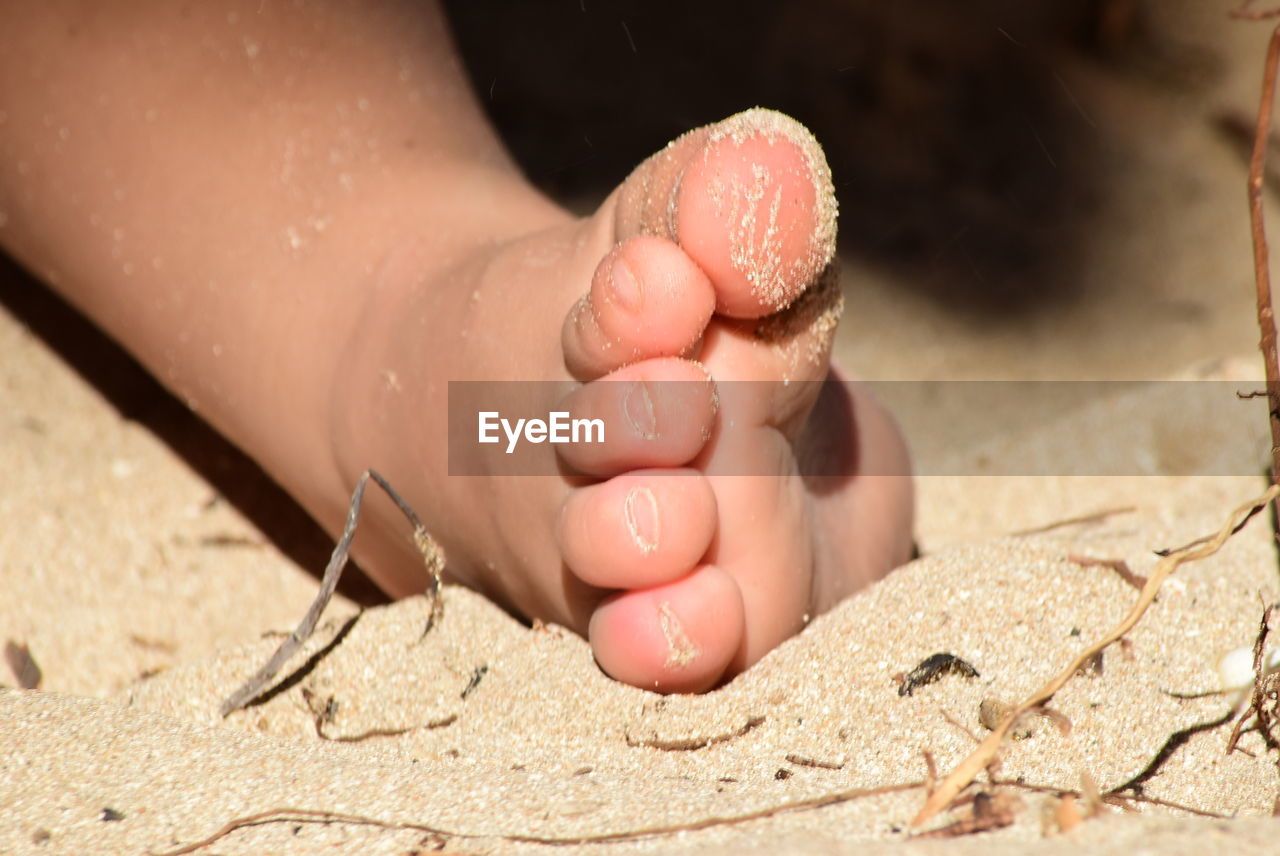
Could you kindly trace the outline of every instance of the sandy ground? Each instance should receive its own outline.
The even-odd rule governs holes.
[[[925,800],[926,752],[945,774],[984,736],[979,704],[1022,699],[1122,617],[1138,593],[1111,570],[1071,563],[1070,555],[1125,559],[1136,574],[1150,574],[1162,549],[1217,530],[1231,509],[1262,491],[1262,420],[1255,410],[1210,416],[1170,400],[1169,386],[1089,387],[1041,407],[1005,400],[968,421],[962,386],[901,401],[902,420],[921,452],[918,536],[925,556],[843,603],[728,686],[706,696],[662,698],[603,678],[583,640],[557,627],[527,628],[470,591],[446,588],[442,621],[422,634],[430,606],[422,597],[360,611],[369,594],[357,585],[332,603],[320,630],[268,701],[219,720],[217,703],[266,656],[309,604],[328,547],[271,484],[51,298],[11,269],[0,286],[0,641],[26,646],[41,672],[39,690],[0,689],[0,853],[160,852],[201,841],[235,818],[285,808],[270,821],[236,830],[197,853],[425,852],[898,853],[1262,852],[1279,837],[1277,756],[1254,733],[1226,755],[1233,697],[1175,698],[1217,687],[1217,657],[1254,639],[1262,604],[1280,598],[1270,521],[1262,514],[1214,556],[1179,569],[1126,643],[1106,650],[1101,670],[1073,678],[1051,703],[1071,729],[1040,718],[1029,737],[1007,743],[992,792],[1013,802],[1011,826],[947,840],[910,840],[910,822]],[[1019,316],[982,320],[907,288],[865,258],[844,260],[850,308],[839,347],[843,360],[871,379],[1133,380],[1206,377],[1247,390],[1256,377],[1243,161],[1216,123],[1222,112],[1253,111],[1265,31],[1226,23],[1212,4],[1186,4],[1151,23],[1219,65],[1213,80],[1176,96],[1142,76],[1066,59],[1058,71],[1108,152],[1100,167],[1110,191],[1080,224],[1079,289],[1071,301]],[[1062,834],[1050,820],[1061,793],[1090,786],[1123,795],[1100,816]],[[902,697],[897,676],[942,650],[965,659],[978,676],[949,675]],[[1119,424],[1155,452],[1140,461],[1107,459]],[[1065,453],[1095,466],[1093,475],[1059,476],[1048,462]],[[318,823],[297,809],[379,820]],[[929,830],[965,817],[964,806],[931,821]],[[1029,532],[1066,519],[1106,511],[1101,518]],[[950,444],[925,431],[939,422],[953,429]],[[15,669],[0,662],[0,684],[17,685]]]

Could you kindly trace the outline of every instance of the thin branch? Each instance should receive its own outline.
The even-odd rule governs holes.
[[[918,789],[928,790],[928,781],[896,784],[870,788],[856,788],[764,808],[736,815],[708,817],[686,823],[580,836],[557,837],[472,831],[464,832],[449,830],[422,823],[386,821],[360,815],[309,809],[278,808],[235,818],[204,839],[170,850],[154,854],[154,856],[181,856],[203,849],[242,828],[275,823],[335,823],[369,826],[390,830],[411,830],[448,839],[497,838],[508,842],[554,846],[567,846],[634,841],[739,824],[792,812],[819,809],[860,799]],[[1119,803],[1138,803],[1160,806],[1207,818],[1226,819],[1225,815],[1171,801],[1139,794],[1114,794],[1106,798]],[[1002,778],[992,778],[991,786],[1047,794],[1084,796],[1083,791]],[[930,771],[934,770],[932,755],[925,751],[925,759]]]
[[[1280,358],[1277,354],[1277,338],[1269,272],[1269,251],[1266,237],[1263,204],[1263,192],[1266,157],[1271,129],[1277,70],[1280,59],[1280,26],[1273,31],[1266,54],[1262,91],[1248,181],[1248,194],[1254,258],[1258,324],[1261,336],[1260,346],[1264,360],[1272,445],[1272,481],[1280,480]],[[1266,13],[1247,13],[1253,16],[1264,17],[1270,14],[1280,14],[1280,10],[1271,10]],[[1237,12],[1245,12],[1243,5]]]
[[[1015,531],[1009,534],[1017,537],[1041,534],[1069,526],[1078,525],[1100,523],[1113,516],[1132,513],[1137,510],[1136,506],[1130,505],[1107,509],[1089,514],[1068,518],[1039,526]]]
[[[1253,654],[1254,685],[1249,705],[1241,712],[1233,728],[1227,747],[1227,755],[1236,751],[1244,726],[1251,716],[1256,718],[1258,730],[1269,747],[1274,747],[1275,737],[1272,733],[1273,714],[1267,709],[1269,669],[1267,659],[1267,640],[1271,630],[1271,621],[1277,610],[1277,605],[1273,604],[1266,607],[1263,613],[1259,630],[1255,640]]]
[[[1185,745],[1196,735],[1219,728],[1231,720],[1234,715],[1234,709],[1229,709],[1216,719],[1194,724],[1182,729],[1169,736],[1165,743],[1156,753],[1146,767],[1124,782],[1110,789],[1106,795],[1115,795],[1127,791],[1138,793],[1144,784],[1160,772],[1163,767],[1178,749]]]
[[[428,595],[431,599],[431,614],[427,625],[429,629],[438,618],[440,603],[441,574],[444,566],[443,552],[427,532],[418,516],[380,474],[368,469],[360,476],[353,494],[344,528],[323,575],[319,591],[298,626],[285,638],[266,664],[224,701],[219,712],[224,717],[246,705],[258,696],[290,658],[301,648],[312,634],[339,581],[346,564],[355,534],[360,510],[367,482],[372,479],[389,495],[414,528],[414,542],[431,574],[431,584]]]
[[[1067,557],[1068,562],[1084,567],[1105,567],[1111,569],[1126,583],[1141,591],[1147,582],[1147,578],[1132,571],[1124,560],[1118,559],[1095,558],[1076,554],[1072,554]]]
[[[767,807],[737,815],[708,817],[686,823],[642,828],[590,835],[562,837],[484,832],[458,832],[419,823],[385,821],[360,815],[309,809],[278,808],[236,818],[205,838],[187,845],[160,853],[155,856],[180,856],[205,848],[239,829],[260,824],[287,822],[334,823],[372,826],[394,830],[412,830],[444,837],[464,839],[497,838],[507,842],[556,846],[570,846],[639,840],[738,824],[796,811],[817,809],[864,798],[918,789],[924,786],[922,782],[910,782],[869,788],[856,788]]]

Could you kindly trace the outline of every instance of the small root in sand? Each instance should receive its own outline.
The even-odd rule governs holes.
[[[1129,791],[1140,793],[1145,783],[1159,773],[1162,768],[1173,756],[1179,750],[1198,734],[1216,729],[1229,722],[1234,711],[1228,710],[1225,714],[1215,719],[1191,725],[1172,734],[1143,769],[1128,780],[1108,791],[1106,797],[1114,796]]]
[[[981,742],[977,736],[968,728],[954,717],[946,710],[940,708],[939,712],[943,719],[950,725],[967,736],[972,742],[976,744]]]
[[[855,788],[783,803],[736,815],[706,817],[679,824],[638,828],[585,836],[552,836],[454,831],[422,823],[390,821],[359,815],[321,810],[280,807],[235,818],[207,837],[171,850],[157,852],[155,856],[178,856],[199,851],[244,828],[276,823],[342,824],[377,827],[387,830],[412,830],[445,839],[498,839],[514,843],[568,846],[644,840],[742,824],[800,811],[810,811],[883,795],[921,789],[929,791],[927,782],[916,781],[869,788]],[[1136,794],[1102,797],[1100,802],[1119,806],[1127,811],[1133,810],[1133,804],[1154,805],[1202,817],[1226,819],[1224,815],[1162,799]],[[991,785],[996,788],[1057,795],[1072,794],[1079,798],[1088,798],[1083,793],[1054,787],[992,777]],[[925,757],[929,768],[933,768],[932,758],[926,751]]]
[[[797,811],[813,810],[872,797],[918,789],[923,783],[909,782],[870,788],[856,788],[780,804],[734,816],[707,817],[681,824],[647,827],[593,835],[560,837],[488,832],[467,832],[453,831],[421,823],[388,821],[361,815],[321,810],[280,807],[235,818],[207,837],[177,848],[156,853],[156,856],[178,856],[199,851],[243,828],[275,823],[341,824],[376,827],[387,830],[412,830],[446,839],[498,839],[513,843],[568,846],[642,840],[746,823]]]
[[[1059,520],[1039,526],[1015,531],[1009,535],[1019,537],[1048,533],[1057,529],[1075,525],[1084,525],[1101,523],[1114,516],[1136,512],[1137,506],[1130,505],[1115,508],[1105,509],[1092,513]]]
[[[1269,668],[1267,652],[1272,620],[1275,616],[1280,605],[1271,604],[1264,610],[1253,650],[1254,685],[1249,703],[1236,720],[1227,747],[1227,754],[1235,752],[1246,725],[1259,733],[1268,749],[1280,749],[1280,734],[1277,730],[1280,720],[1280,672]]]
[[[341,706],[337,698],[333,694],[323,696],[304,686],[301,690],[304,703],[312,714],[315,732],[319,740],[343,743],[356,743],[375,738],[398,737],[419,730],[429,730],[450,726],[458,720],[457,714],[451,714],[437,720],[405,727],[374,728],[356,734],[344,735],[332,735],[326,732],[326,727],[334,724]]]
[[[1082,567],[1103,567],[1111,569],[1123,580],[1140,592],[1147,583],[1147,578],[1132,571],[1123,559],[1094,558],[1075,554],[1070,554],[1066,560]]]
[[[663,738],[654,733],[644,737],[633,735],[629,730],[625,735],[626,744],[631,747],[646,747],[666,751],[694,751],[710,746],[736,739],[751,731],[764,722],[766,717],[762,715],[755,715],[749,717],[742,726],[733,731],[719,734],[672,738]]]
[[[932,793],[935,787],[938,776],[936,761],[932,753],[927,749],[921,751],[926,768],[926,779],[924,785],[924,789],[927,795]]]
[[[811,758],[793,753],[790,753],[785,756],[785,760],[795,765],[800,766],[830,770],[840,770],[844,768],[846,762],[834,762]]]

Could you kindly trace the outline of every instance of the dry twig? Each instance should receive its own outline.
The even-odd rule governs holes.
[[[1101,523],[1114,516],[1124,514],[1132,513],[1137,510],[1136,506],[1130,505],[1107,509],[1096,512],[1064,519],[1035,527],[1013,531],[1010,535],[1019,537],[1046,533],[1069,526]]]
[[[844,761],[836,762],[812,758],[793,753],[790,753],[784,756],[786,761],[795,765],[837,771],[842,769],[845,765]]]
[[[389,830],[413,830],[444,839],[468,839],[495,838],[510,842],[556,846],[568,846],[641,840],[745,823],[797,811],[816,810],[860,799],[917,789],[929,790],[929,782],[910,782],[871,788],[855,788],[767,807],[737,815],[707,817],[681,824],[648,827],[584,836],[555,837],[472,831],[468,832],[447,830],[422,823],[387,821],[360,815],[318,810],[281,807],[235,818],[206,838],[156,855],[161,856],[178,856],[198,851],[243,828],[274,823],[340,823],[378,827]],[[1168,800],[1135,794],[1104,796],[1102,802],[1132,810],[1131,803],[1153,805],[1207,818],[1225,819],[1224,815]],[[991,786],[1044,794],[1069,794],[1088,800],[1088,793],[1055,787],[992,777]],[[930,771],[934,770],[932,757],[927,751],[923,754]]]
[[[1083,567],[1105,567],[1111,569],[1126,583],[1141,591],[1147,582],[1147,578],[1132,571],[1123,559],[1110,559],[1089,557],[1075,554],[1067,556],[1068,561]]]
[[[1174,755],[1179,750],[1197,735],[1217,729],[1232,719],[1233,710],[1228,709],[1226,713],[1214,719],[1190,725],[1171,734],[1143,769],[1124,782],[1108,790],[1106,796],[1117,795],[1127,791],[1140,792],[1145,783],[1161,772],[1164,766]]]
[[[431,586],[428,594],[431,599],[431,616],[428,622],[428,630],[439,616],[441,579],[444,563],[443,552],[431,537],[414,511],[378,472],[368,469],[360,476],[353,494],[345,526],[323,575],[319,591],[301,622],[282,642],[267,663],[225,700],[220,708],[220,715],[224,717],[246,705],[257,697],[283,666],[302,646],[311,635],[334,592],[345,567],[355,533],[361,505],[367,482],[371,479],[387,493],[414,528],[414,541],[431,575]]]
[[[1269,251],[1266,237],[1263,206],[1263,194],[1266,157],[1271,129],[1277,70],[1280,59],[1280,26],[1273,31],[1266,55],[1261,102],[1258,113],[1254,145],[1250,165],[1248,184],[1251,230],[1254,256],[1258,322],[1261,336],[1260,347],[1263,352],[1272,442],[1272,481],[1280,480],[1280,359],[1277,355],[1277,338],[1269,272]],[[1247,2],[1235,11],[1237,16],[1259,18],[1280,14],[1280,9],[1250,13],[1246,12]]]
[[[359,815],[308,809],[282,807],[236,818],[206,838],[178,848],[162,852],[156,856],[179,856],[203,849],[241,828],[262,824],[288,822],[333,823],[372,826],[393,830],[413,830],[444,837],[464,839],[495,838],[515,843],[567,846],[637,840],[748,822],[795,811],[816,809],[864,798],[922,788],[922,782],[910,782],[871,788],[856,788],[768,807],[734,816],[713,816],[683,824],[649,827],[593,835],[564,837],[508,834],[497,832],[458,832],[419,823],[386,821]]]
[[[1227,747],[1227,755],[1235,751],[1245,725],[1253,717],[1257,729],[1269,747],[1275,748],[1277,743],[1276,726],[1276,694],[1280,684],[1280,677],[1272,673],[1268,666],[1267,643],[1271,628],[1271,621],[1277,611],[1277,604],[1271,604],[1264,611],[1253,650],[1254,686],[1249,705],[1241,712],[1233,728]]]

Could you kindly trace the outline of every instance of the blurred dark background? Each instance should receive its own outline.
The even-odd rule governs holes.
[[[827,149],[841,204],[842,248],[905,273],[908,281],[942,299],[984,312],[1018,313],[1045,300],[1069,297],[1071,244],[1063,227],[1100,192],[1091,177],[1096,135],[1056,67],[1067,57],[1112,64],[1142,46],[1144,21],[1138,0],[977,0],[963,4],[941,0],[804,0],[797,2],[590,0],[520,3],[497,0],[455,0],[446,4],[478,96],[530,179],[556,198],[588,204],[599,199],[637,163],[680,133],[756,105],[780,109],[807,123]],[[968,270],[956,278],[925,269],[937,250],[962,236]]]

